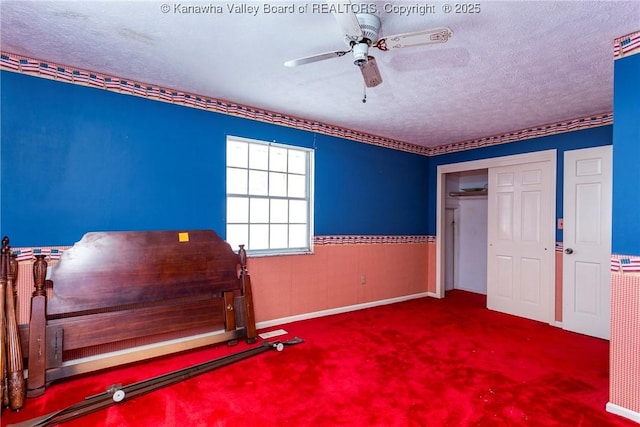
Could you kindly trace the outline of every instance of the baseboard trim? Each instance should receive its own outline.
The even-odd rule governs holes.
[[[409,295],[366,303],[365,303],[341,307],[324,310],[276,319],[256,323],[257,330],[285,324],[297,321],[305,320],[332,315],[385,305],[431,296],[428,292]]]
[[[640,424],[640,412],[636,412],[618,405],[608,402],[606,405],[606,411],[615,414],[633,421]]]

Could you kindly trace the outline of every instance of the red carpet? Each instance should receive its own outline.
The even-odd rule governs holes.
[[[428,298],[284,325],[289,334],[281,339],[300,336],[305,342],[279,352],[271,351],[69,422],[69,426],[505,426],[634,426],[638,424],[606,412],[604,408],[608,398],[608,342],[572,333],[544,324],[489,311],[482,296],[453,290],[443,301]],[[28,400],[21,412],[3,411],[2,426],[57,410],[103,391],[114,383],[128,384],[248,348],[244,343],[234,347],[221,346],[126,368],[53,384],[43,397]]]

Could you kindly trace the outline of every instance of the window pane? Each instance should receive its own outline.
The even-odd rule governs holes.
[[[239,244],[244,244],[249,252],[260,252],[289,253],[311,248],[310,236],[312,212],[311,188],[313,177],[310,170],[312,158],[312,151],[272,143],[249,140],[228,136],[227,142],[226,190],[227,194],[227,240],[237,252]]]
[[[268,176],[267,172],[250,170],[249,173],[249,195],[268,195],[267,186],[268,180]]]
[[[307,225],[289,225],[289,248],[302,248],[309,247]]]
[[[227,223],[244,223],[248,222],[248,207],[249,207],[247,198],[233,197],[229,197],[227,200]]]
[[[270,147],[269,166],[270,171],[287,172],[287,149],[278,147],[274,147]]]
[[[238,194],[247,194],[248,184],[247,169],[227,168],[227,193]]]
[[[269,223],[269,200],[262,198],[250,198],[250,223]]]
[[[270,247],[273,248],[283,249],[288,247],[287,228],[289,227],[285,224],[271,225],[270,242]]]
[[[250,234],[249,245],[250,249],[255,250],[261,250],[269,248],[269,242],[268,238],[269,230],[268,225],[253,225],[253,224],[249,226],[250,230]]]
[[[269,147],[265,145],[259,144],[249,144],[249,168],[254,169],[268,170],[268,151]]]
[[[271,223],[286,223],[288,220],[288,200],[275,199],[271,201],[271,209],[270,213],[271,217]]]
[[[230,245],[233,250],[236,251],[239,249],[239,245],[242,244],[247,245],[249,240],[248,237],[248,231],[249,227],[248,224],[231,224],[227,226],[227,235],[226,240]]]
[[[291,197],[295,197],[304,198],[306,195],[306,177],[302,175],[291,175],[291,173],[288,177],[288,186],[289,184],[288,191],[289,189],[288,196]]]
[[[248,144],[244,142],[229,140],[227,146],[227,166],[231,166],[240,167],[246,168],[248,164]]]
[[[269,173],[269,195],[272,196],[285,197],[287,194],[287,189],[286,185],[287,179],[287,174],[283,173]]]
[[[291,200],[289,203],[290,210],[289,211],[289,222],[294,223],[307,223],[307,202],[303,200]]]
[[[307,153],[301,151],[293,150],[289,150],[288,153],[289,160],[288,167],[288,173],[306,174],[306,163]]]

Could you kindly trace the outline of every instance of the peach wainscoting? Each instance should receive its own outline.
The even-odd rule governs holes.
[[[610,357],[610,399],[606,409],[640,423],[640,272],[616,272],[612,271],[611,278],[612,315],[611,322]]]
[[[435,264],[435,242],[425,242],[403,243],[372,242],[316,245],[313,254],[263,257],[251,257],[248,262],[253,288],[256,319],[258,323],[304,315],[329,314],[333,309],[360,308],[380,302],[427,295],[431,286],[436,290],[430,267]]]

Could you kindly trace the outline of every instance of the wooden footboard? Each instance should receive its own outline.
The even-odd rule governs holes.
[[[49,383],[58,379],[203,346],[245,338],[249,342],[256,342],[256,334],[250,278],[246,264],[246,253],[242,247],[237,254],[212,230],[189,231],[115,232],[89,233],[64,253],[59,262],[52,268],[50,281],[45,281],[46,263],[43,257],[34,263],[34,292],[29,330],[27,395],[31,397],[41,395]]]

